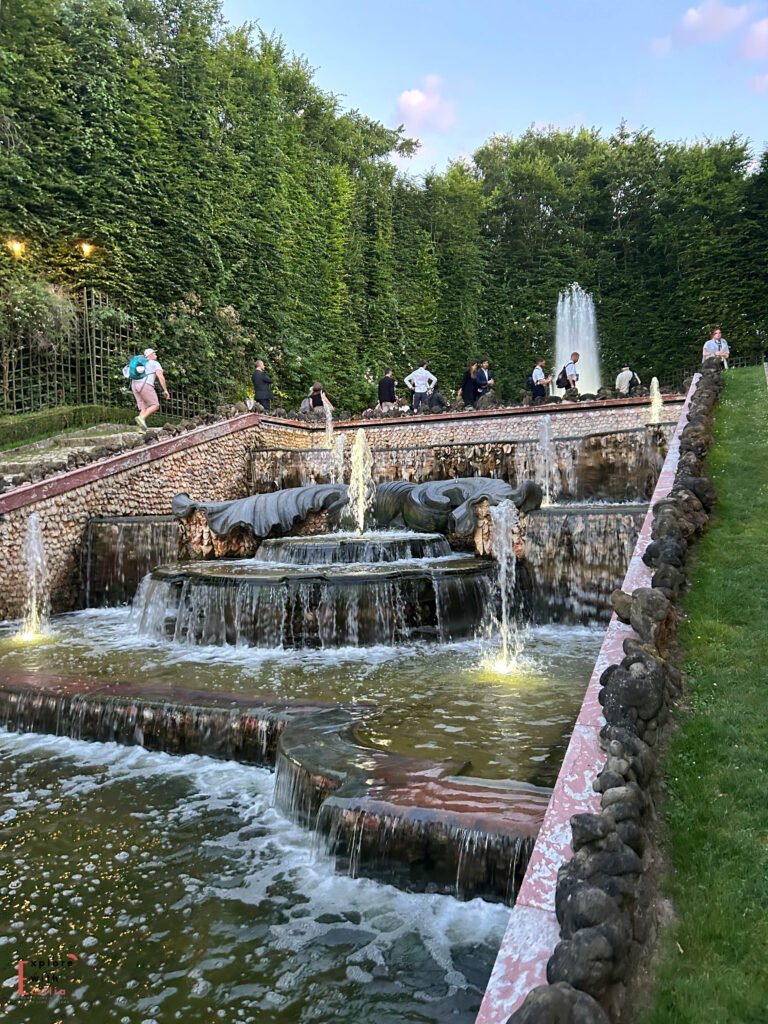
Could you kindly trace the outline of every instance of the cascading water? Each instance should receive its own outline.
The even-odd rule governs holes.
[[[652,377],[650,385],[650,396],[651,402],[648,422],[651,424],[659,424],[661,421],[662,408],[663,404],[657,377]]]
[[[348,505],[349,515],[358,534],[364,533],[367,515],[372,507],[375,497],[375,485],[373,479],[373,458],[364,430],[361,428],[357,431],[351,454],[351,468],[348,498]]]
[[[342,433],[335,438],[335,442],[332,454],[332,461],[330,477],[332,483],[344,484],[344,463],[345,437]]]
[[[556,370],[557,374],[570,360],[572,352],[578,352],[580,357],[577,367],[579,376],[578,389],[581,394],[596,394],[601,385],[601,376],[597,326],[594,303],[590,294],[583,290],[579,284],[574,283],[559,294],[556,315]]]
[[[330,450],[334,449],[333,415],[330,405],[324,403],[323,408],[325,419],[325,435],[326,447]]]
[[[540,482],[543,490],[543,506],[550,506],[553,502],[552,475],[557,472],[557,455],[552,437],[551,418],[550,414],[545,414],[541,419],[539,426],[539,451],[541,462],[537,462],[537,467],[541,465],[541,474],[543,478]]]
[[[48,571],[40,519],[38,513],[32,513],[28,521],[24,547],[24,558],[27,576],[27,592],[23,625],[16,638],[27,642],[39,640],[46,636],[50,602]]]
[[[489,666],[500,675],[516,669],[517,659],[523,648],[523,632],[518,623],[515,612],[515,591],[517,572],[517,546],[520,536],[520,521],[518,509],[512,501],[506,500],[491,509],[492,529],[492,548],[498,564],[498,586],[500,601],[500,617],[498,623],[501,647]]]

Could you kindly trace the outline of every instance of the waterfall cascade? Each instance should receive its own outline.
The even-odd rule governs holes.
[[[596,394],[601,386],[601,374],[596,316],[593,298],[576,282],[559,294],[556,313],[556,375],[570,361],[572,352],[578,352],[580,356],[577,368],[579,376],[578,389],[581,394]]]
[[[553,483],[552,476],[558,472],[557,454],[552,438],[551,415],[545,414],[542,418],[539,425],[539,451],[540,461],[536,460],[537,471],[540,466],[542,471],[536,473],[537,482],[541,484],[543,492],[542,506],[550,506],[558,489],[558,481]]]

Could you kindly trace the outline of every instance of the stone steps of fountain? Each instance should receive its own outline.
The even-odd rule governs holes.
[[[337,870],[389,882],[411,890],[451,893],[459,897],[512,901],[547,806],[548,791],[519,783],[497,783],[460,775],[471,766],[459,761],[432,762],[364,747],[355,740],[355,728],[376,709],[372,703],[338,704],[319,701],[288,701],[275,697],[202,692],[184,688],[106,681],[78,676],[17,672],[0,675],[0,726],[12,731],[45,733],[82,740],[134,745],[178,755],[194,754],[277,769],[274,803],[290,817],[315,830],[334,858]]]

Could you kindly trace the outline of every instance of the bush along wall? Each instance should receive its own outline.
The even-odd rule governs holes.
[[[548,984],[533,989],[507,1024],[606,1024],[620,1019],[634,970],[655,939],[654,886],[650,873],[658,852],[653,841],[661,759],[671,727],[669,714],[683,692],[683,679],[674,661],[680,595],[686,583],[687,552],[706,529],[717,494],[704,466],[712,438],[713,411],[722,387],[721,370],[707,361],[689,407],[688,422],[681,435],[680,455],[673,486],[668,496],[653,506],[652,539],[642,559],[653,571],[652,586],[613,592],[612,603],[620,621],[630,624],[638,637],[624,639],[624,660],[607,668],[601,678],[600,700],[606,723],[600,734],[606,761],[593,786],[601,795],[601,812],[577,814],[571,818],[573,858],[560,869],[556,892],[556,911],[561,937],[547,965]]]

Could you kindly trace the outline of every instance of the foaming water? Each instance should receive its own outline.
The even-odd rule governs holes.
[[[477,900],[461,904],[448,897],[406,894],[385,885],[334,875],[329,861],[314,849],[311,834],[287,822],[271,805],[273,777],[265,771],[191,756],[175,758],[142,750],[43,737],[0,734],[0,814],[8,839],[0,851],[7,930],[3,942],[8,963],[72,952],[79,960],[59,980],[66,994],[34,1005],[15,996],[16,978],[9,968],[4,988],[6,1020],[93,1019],[133,1024],[176,1019],[197,1023],[215,1020],[323,1022],[373,1020],[472,1022],[507,919],[507,909]]]
[[[386,645],[309,650],[193,647],[137,636],[126,608],[72,613],[55,619],[56,642],[38,647],[18,647],[11,642],[12,626],[0,630],[0,672],[12,678],[15,673],[36,672],[43,684],[46,676],[95,679],[105,683],[107,696],[112,685],[167,687],[219,693],[249,693],[262,698],[330,701],[373,702],[375,708],[362,733],[373,745],[406,755],[471,760],[473,775],[491,778],[511,778],[550,786],[579,707],[601,639],[601,630],[569,626],[533,627],[528,634],[515,673],[498,672],[499,636],[435,646],[428,641],[410,641],[394,649]]]

